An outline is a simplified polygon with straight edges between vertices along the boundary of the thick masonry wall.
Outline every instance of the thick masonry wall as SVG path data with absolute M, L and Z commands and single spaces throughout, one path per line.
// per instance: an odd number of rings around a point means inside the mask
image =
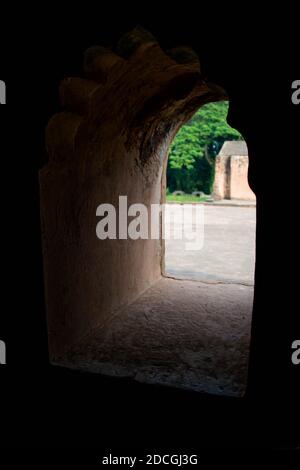
M 249 200 L 255 200 L 256 198 L 248 183 L 248 156 L 244 155 L 243 156 L 233 155 L 231 156 L 219 154 L 216 159 L 215 173 L 215 177 L 213 193 L 216 199 L 226 199 Z
M 54 116 L 47 126 L 46 139 L 49 162 L 40 172 L 40 182 L 46 300 L 51 358 L 61 354 L 93 328 L 103 325 L 126 305 L 136 299 L 144 290 L 161 277 L 163 266 L 163 246 L 161 240 L 99 240 L 96 235 L 96 209 L 102 203 L 111 203 L 118 209 L 118 197 L 124 195 L 128 197 L 128 203 L 158 204 L 162 201 L 165 188 L 165 174 L 168 148 L 179 127 L 191 117 L 202 104 L 227 98 L 223 90 L 202 80 L 198 59 L 192 51 L 181 48 L 164 52 L 149 33 L 139 28 L 122 38 L 114 51 L 98 46 L 88 50 L 85 55 L 84 66 L 86 78 L 68 78 L 63 81 L 60 88 L 61 101 L 64 111 Z

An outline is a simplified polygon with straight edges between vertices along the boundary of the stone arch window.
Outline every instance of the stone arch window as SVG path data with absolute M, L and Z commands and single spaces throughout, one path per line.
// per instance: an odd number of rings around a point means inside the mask
M 45 280 L 50 356 L 53 362 L 65 364 L 78 358 L 83 362 L 81 342 L 92 336 L 92 331 L 103 331 L 147 290 L 162 278 L 163 252 L 161 240 L 106 240 L 100 242 L 95 233 L 97 206 L 103 202 L 117 205 L 119 195 L 127 195 L 129 204 L 140 202 L 145 204 L 160 203 L 164 197 L 167 150 L 178 129 L 205 103 L 227 99 L 226 92 L 217 85 L 207 82 L 202 74 L 198 56 L 186 46 L 164 51 L 152 35 L 140 27 L 124 36 L 114 48 L 92 47 L 85 52 L 83 78 L 71 77 L 63 80 L 60 87 L 60 98 L 63 111 L 53 116 L 47 127 L 46 142 L 49 161 L 40 173 L 41 207 Z

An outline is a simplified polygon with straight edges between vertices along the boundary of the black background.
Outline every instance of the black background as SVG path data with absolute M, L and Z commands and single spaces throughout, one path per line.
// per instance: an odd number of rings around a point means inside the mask
M 299 442 L 299 368 L 291 363 L 291 342 L 299 338 L 298 263 L 299 227 L 299 178 L 298 174 L 300 107 L 291 103 L 291 82 L 299 77 L 299 48 L 297 40 L 297 18 L 294 11 L 274 11 L 275 6 L 265 14 L 253 7 L 235 6 L 235 15 L 215 5 L 208 13 L 201 2 L 194 6 L 172 6 L 165 14 L 154 4 L 143 5 L 143 14 L 127 7 L 85 4 L 76 9 L 72 4 L 63 11 L 61 6 L 44 4 L 40 9 L 19 6 L 2 17 L 0 77 L 7 84 L 7 105 L 0 107 L 1 125 L 1 177 L 2 291 L 0 337 L 7 344 L 7 365 L 1 368 L 1 444 L 11 447 L 49 448 L 49 459 L 59 449 L 72 449 L 65 455 L 79 459 L 80 449 L 90 448 L 84 452 L 84 459 L 110 451 L 130 455 L 130 449 L 144 448 L 148 451 L 166 449 L 203 451 L 208 448 L 260 448 L 283 449 L 294 448 Z M 39 212 L 38 170 L 45 163 L 44 130 L 48 120 L 59 109 L 58 84 L 64 76 L 81 76 L 83 51 L 96 43 L 109 46 L 116 43 L 120 36 L 139 23 L 154 34 L 163 48 L 190 45 L 199 55 L 205 77 L 227 89 L 230 100 L 229 123 L 244 134 L 252 160 L 250 179 L 257 193 L 257 262 L 248 395 L 243 399 L 217 398 L 135 383 L 121 379 L 111 379 L 59 369 L 48 364 L 47 340 L 43 284 Z

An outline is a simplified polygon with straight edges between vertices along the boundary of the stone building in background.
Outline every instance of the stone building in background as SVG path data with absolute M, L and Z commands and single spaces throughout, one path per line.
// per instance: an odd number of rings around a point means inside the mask
M 215 176 L 213 192 L 213 197 L 216 199 L 227 199 L 250 200 L 255 200 L 255 195 L 249 186 L 247 177 L 248 171 L 248 150 L 245 141 L 226 141 L 223 145 L 216 159 L 215 172 Z

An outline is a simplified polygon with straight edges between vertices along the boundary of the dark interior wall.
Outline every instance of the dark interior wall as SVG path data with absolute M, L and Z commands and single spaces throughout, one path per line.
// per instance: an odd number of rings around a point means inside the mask
M 165 162 L 169 145 L 178 128 L 203 104 L 224 97 L 224 91 L 202 79 L 198 57 L 189 49 L 172 49 L 166 54 L 151 35 L 139 28 L 122 38 L 116 46 L 116 53 L 106 49 L 89 49 L 85 54 L 85 69 L 84 78 L 65 79 L 60 87 L 61 103 L 65 111 L 54 115 L 47 126 L 46 145 L 49 161 L 40 172 L 41 206 L 46 300 L 51 358 L 56 356 L 94 328 L 100 326 L 134 300 L 160 278 L 163 255 L 160 239 L 120 240 L 98 240 L 95 228 L 100 219 L 95 217 L 98 204 L 113 204 L 119 216 L 119 196 L 127 196 L 127 206 L 137 203 L 146 205 L 149 210 L 152 204 L 160 204 L 162 197 L 162 176 L 165 180 Z
M 272 415 L 274 419 L 274 429 L 283 416 L 295 415 L 292 397 L 298 397 L 297 370 L 290 362 L 290 344 L 299 336 L 297 307 L 298 301 L 297 279 L 292 272 L 297 254 L 298 234 L 295 222 L 298 194 L 297 172 L 289 170 L 293 158 L 296 165 L 298 155 L 297 136 L 299 132 L 299 107 L 291 105 L 290 94 L 291 81 L 297 77 L 296 28 L 290 17 L 285 35 L 279 34 L 285 19 L 272 23 L 258 15 L 253 22 L 245 9 L 243 16 L 230 20 L 214 13 L 206 22 L 203 16 L 193 22 L 190 15 L 165 22 L 156 10 L 151 21 L 150 14 L 123 17 L 120 13 L 117 21 L 115 12 L 95 16 L 94 11 L 82 8 L 78 17 L 55 10 L 46 17 L 42 14 L 39 19 L 21 23 L 14 17 L 11 28 L 1 42 L 3 73 L 1 78 L 7 81 L 7 99 L 10 104 L 1 110 L 2 126 L 2 146 L 6 145 L 4 164 L 5 183 L 3 187 L 4 215 L 7 228 L 4 247 L 12 246 L 5 254 L 5 303 L 10 306 L 5 317 L 13 323 L 3 328 L 5 339 L 10 346 L 7 353 L 10 366 L 3 374 L 15 384 L 30 379 L 34 388 L 38 377 L 49 374 L 40 226 L 38 171 L 45 163 L 44 129 L 50 117 L 59 110 L 58 85 L 63 77 L 79 75 L 83 51 L 92 44 L 113 44 L 126 31 L 140 23 L 152 32 L 165 47 L 188 44 L 200 55 L 203 70 L 209 80 L 220 85 L 228 92 L 230 101 L 229 123 L 244 135 L 251 156 L 250 171 L 250 182 L 257 195 L 257 252 L 255 297 L 250 368 L 249 392 L 251 397 L 264 397 L 270 411 L 265 429 L 271 430 Z M 294 437 L 292 425 L 286 423 L 281 429 L 287 431 L 283 438 Z M 38 399 L 43 406 L 51 401 L 44 388 Z M 53 384 L 64 381 L 52 375 Z M 77 381 L 78 391 L 84 388 L 83 382 Z M 254 402 L 254 410 L 260 402 Z

